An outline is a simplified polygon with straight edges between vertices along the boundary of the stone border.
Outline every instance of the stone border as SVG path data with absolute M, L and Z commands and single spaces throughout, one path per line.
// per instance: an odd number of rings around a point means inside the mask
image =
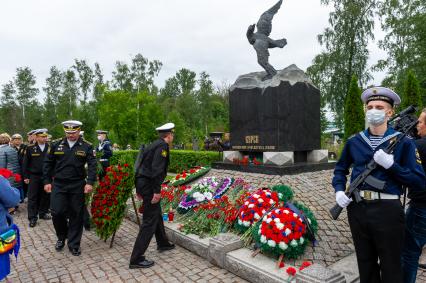
M 276 266 L 276 261 L 259 253 L 254 259 L 251 255 L 252 251 L 243 247 L 243 242 L 238 235 L 230 233 L 222 233 L 212 238 L 211 237 L 201 238 L 198 235 L 186 234 L 178 230 L 179 223 L 165 223 L 166 234 L 172 242 L 206 259 L 210 262 L 233 273 L 250 282 L 257 283 L 273 283 L 284 282 L 289 278 L 285 271 L 290 265 L 286 264 L 286 268 L 278 269 Z M 357 278 L 353 273 L 348 282 L 347 272 L 342 275 L 338 264 L 332 265 L 336 268 L 327 268 L 318 264 L 314 264 L 309 267 L 301 271 L 297 272 L 295 283 L 335 283 L 356 282 Z M 132 207 L 128 206 L 127 217 L 132 221 L 136 223 L 136 217 Z
M 211 165 L 213 169 L 230 170 L 244 172 L 264 174 L 271 175 L 291 175 L 309 172 L 334 169 L 336 162 L 332 161 L 328 162 L 318 163 L 307 163 L 303 162 L 290 165 L 283 166 L 265 165 L 247 165 L 247 166 L 230 163 L 222 162 L 215 162 Z

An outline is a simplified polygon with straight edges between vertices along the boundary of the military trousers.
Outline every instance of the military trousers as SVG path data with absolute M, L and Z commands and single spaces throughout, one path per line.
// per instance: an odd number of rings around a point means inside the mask
M 165 231 L 160 202 L 153 204 L 151 202 L 153 195 L 153 182 L 148 178 L 137 178 L 136 181 L 137 191 L 142 192 L 143 202 L 143 221 L 141 225 L 135 242 L 130 260 L 131 265 L 144 259 L 145 253 L 154 234 L 155 235 L 157 246 L 164 246 L 169 244 Z
M 58 240 L 63 240 L 68 239 L 68 248 L 79 248 L 83 230 L 83 218 L 85 202 L 84 192 L 85 180 L 77 180 L 73 181 L 63 180 L 54 180 L 51 195 L 51 207 L 52 219 Z
M 380 282 L 387 283 L 401 283 L 403 279 L 401 260 L 403 246 L 405 221 L 404 212 L 400 200 L 378 200 L 366 201 L 364 200 L 359 203 L 352 202 L 348 207 L 348 219 L 354 243 L 360 276 L 360 283 L 376 283 Z
M 42 216 L 48 213 L 49 206 L 50 200 L 49 201 L 50 195 L 44 191 L 44 186 L 41 175 L 34 175 L 32 174 L 29 179 L 30 179 L 29 187 L 28 192 L 28 219 L 33 221 L 33 219 L 37 220 L 38 216 Z

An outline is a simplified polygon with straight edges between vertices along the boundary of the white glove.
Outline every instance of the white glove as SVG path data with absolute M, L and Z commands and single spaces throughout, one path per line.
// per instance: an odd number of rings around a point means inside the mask
M 385 152 L 381 149 L 375 153 L 373 157 L 376 163 L 383 167 L 383 168 L 388 169 L 394 164 L 394 156 Z
M 336 192 L 336 201 L 339 206 L 343 208 L 347 207 L 350 203 L 352 200 L 352 199 L 347 197 L 345 193 L 346 192 L 341 191 L 337 191 L 339 192 Z

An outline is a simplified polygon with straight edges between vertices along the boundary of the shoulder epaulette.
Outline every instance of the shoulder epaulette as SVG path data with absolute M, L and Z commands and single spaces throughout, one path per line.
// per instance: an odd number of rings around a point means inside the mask
M 52 143 L 54 143 L 58 142 L 62 140 L 62 138 L 59 138 L 52 141 Z
M 30 144 L 26 146 L 28 147 L 26 148 L 33 147 L 35 146 L 35 144 Z
M 87 144 L 91 145 L 93 144 L 83 138 L 83 140 L 82 138 L 83 142 L 87 143 Z

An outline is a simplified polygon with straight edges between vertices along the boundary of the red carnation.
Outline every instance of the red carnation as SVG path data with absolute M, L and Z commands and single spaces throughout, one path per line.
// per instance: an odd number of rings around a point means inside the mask
M 288 275 L 292 276 L 296 276 L 295 275 L 297 271 L 294 267 L 288 267 L 286 271 Z
M 303 262 L 299 269 L 300 271 L 312 265 L 312 263 L 307 261 L 306 261 L 304 262 Z
M 283 261 L 281 261 L 279 265 L 279 268 L 283 268 L 285 265 Z

